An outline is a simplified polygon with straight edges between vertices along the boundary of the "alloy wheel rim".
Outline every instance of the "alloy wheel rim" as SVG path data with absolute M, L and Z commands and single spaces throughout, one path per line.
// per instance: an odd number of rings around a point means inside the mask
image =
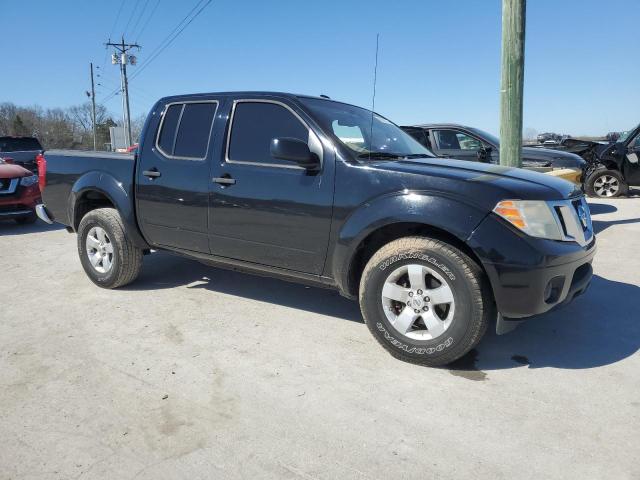
M 451 325 L 455 311 L 455 300 L 453 290 L 441 274 L 428 266 L 417 264 L 409 264 L 397 268 L 388 275 L 383 285 L 381 296 L 382 305 L 387 319 L 396 332 L 405 337 L 415 340 L 431 340 L 442 336 Z
M 102 227 L 96 226 L 91 228 L 86 237 L 86 250 L 88 258 L 93 268 L 100 273 L 107 273 L 112 269 L 114 252 L 113 245 L 105 230 Z
M 601 197 L 609 197 L 613 196 L 618 193 L 620 186 L 618 179 L 610 175 L 603 175 L 595 180 L 594 185 L 594 189 L 596 194 Z

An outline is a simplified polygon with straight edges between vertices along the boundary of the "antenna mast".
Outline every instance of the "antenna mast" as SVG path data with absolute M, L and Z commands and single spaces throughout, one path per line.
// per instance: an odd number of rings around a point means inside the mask
M 369 161 L 371 154 L 371 150 L 373 146 L 373 138 L 372 134 L 373 126 L 373 121 L 375 106 L 376 87 L 377 81 L 378 54 L 379 52 L 379 34 L 377 32 L 376 37 L 375 61 L 374 68 L 373 85 L 372 104 L 371 112 L 370 133 L 369 140 L 370 144 L 369 153 Z

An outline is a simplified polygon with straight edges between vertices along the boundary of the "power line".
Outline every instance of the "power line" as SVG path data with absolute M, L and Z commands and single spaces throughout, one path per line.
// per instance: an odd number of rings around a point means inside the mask
M 109 38 L 113 35 L 114 31 L 115 28 L 119 19 L 125 3 L 126 1 L 127 0 L 122 0 L 122 1 L 119 8 L 114 22 L 112 26 L 109 34 Z
M 130 81 L 132 80 L 154 60 L 159 55 L 175 41 L 178 37 L 202 12 L 213 0 L 208 0 L 203 4 L 204 0 L 199 0 L 196 4 L 178 24 L 171 31 L 152 52 L 145 62 L 143 62 L 135 73 L 131 75 Z M 119 90 L 117 88 L 101 100 L 103 103 L 108 101 L 117 95 Z M 197 10 L 195 14 L 192 13 Z
M 122 0 L 121 2 L 114 21 L 110 30 L 108 38 L 110 42 L 111 35 L 112 36 L 113 35 L 114 31 L 119 19 L 126 1 L 127 0 Z M 108 49 L 109 48 L 105 47 L 105 52 L 104 57 L 102 63 L 102 68 L 103 70 L 106 65 L 108 54 Z
M 141 20 L 148 5 L 150 0 L 145 0 L 145 2 L 138 16 L 136 21 L 133 25 L 131 32 L 130 37 L 134 37 L 134 33 L 139 25 Z
M 182 25 L 205 0 L 198 0 L 195 5 L 186 15 L 169 33 L 154 49 L 150 54 L 146 61 L 141 65 L 143 66 L 148 62 L 150 58 L 156 54 L 156 53 L 163 45 Z
M 123 31 L 122 32 L 122 36 L 124 36 L 128 30 L 130 24 L 135 15 L 135 14 L 140 3 L 140 0 L 136 0 L 134 7 Z
M 141 28 L 135 40 L 137 44 L 139 38 L 140 38 L 153 17 L 161 1 L 162 0 L 157 0 L 157 1 L 146 21 Z
M 192 23 L 213 0 L 208 0 L 196 13 L 166 44 L 161 48 L 156 53 L 151 55 L 140 67 L 132 76 L 132 79 L 136 78 L 146 67 L 177 39 L 180 34 Z

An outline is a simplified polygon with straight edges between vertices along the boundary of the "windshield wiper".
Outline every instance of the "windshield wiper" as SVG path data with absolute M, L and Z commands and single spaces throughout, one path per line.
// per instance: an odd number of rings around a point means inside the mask
M 371 152 L 369 153 L 362 153 L 358 155 L 358 158 L 365 158 L 390 159 L 405 159 L 426 158 L 430 158 L 430 155 L 426 154 L 403 154 L 388 152 Z
M 403 155 L 397 154 L 398 153 L 384 152 L 368 152 L 366 153 L 362 153 L 358 155 L 358 158 L 375 158 L 394 159 L 403 158 Z

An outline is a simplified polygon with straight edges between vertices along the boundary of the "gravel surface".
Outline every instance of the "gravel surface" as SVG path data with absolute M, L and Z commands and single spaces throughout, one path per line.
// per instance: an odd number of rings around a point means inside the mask
M 75 237 L 58 226 L 0 224 L 0 479 L 128 479 L 296 478 L 303 479 L 461 479 L 565 479 L 640 478 L 640 355 L 640 198 L 591 202 L 600 246 L 594 264 L 595 278 L 589 291 L 566 308 L 529 321 L 512 333 L 499 337 L 490 332 L 478 347 L 453 368 L 431 369 L 399 362 L 379 347 L 362 322 L 357 304 L 331 291 L 216 269 L 164 252 L 145 257 L 141 278 L 130 286 L 114 291 L 101 290 L 86 278 L 76 254 Z

